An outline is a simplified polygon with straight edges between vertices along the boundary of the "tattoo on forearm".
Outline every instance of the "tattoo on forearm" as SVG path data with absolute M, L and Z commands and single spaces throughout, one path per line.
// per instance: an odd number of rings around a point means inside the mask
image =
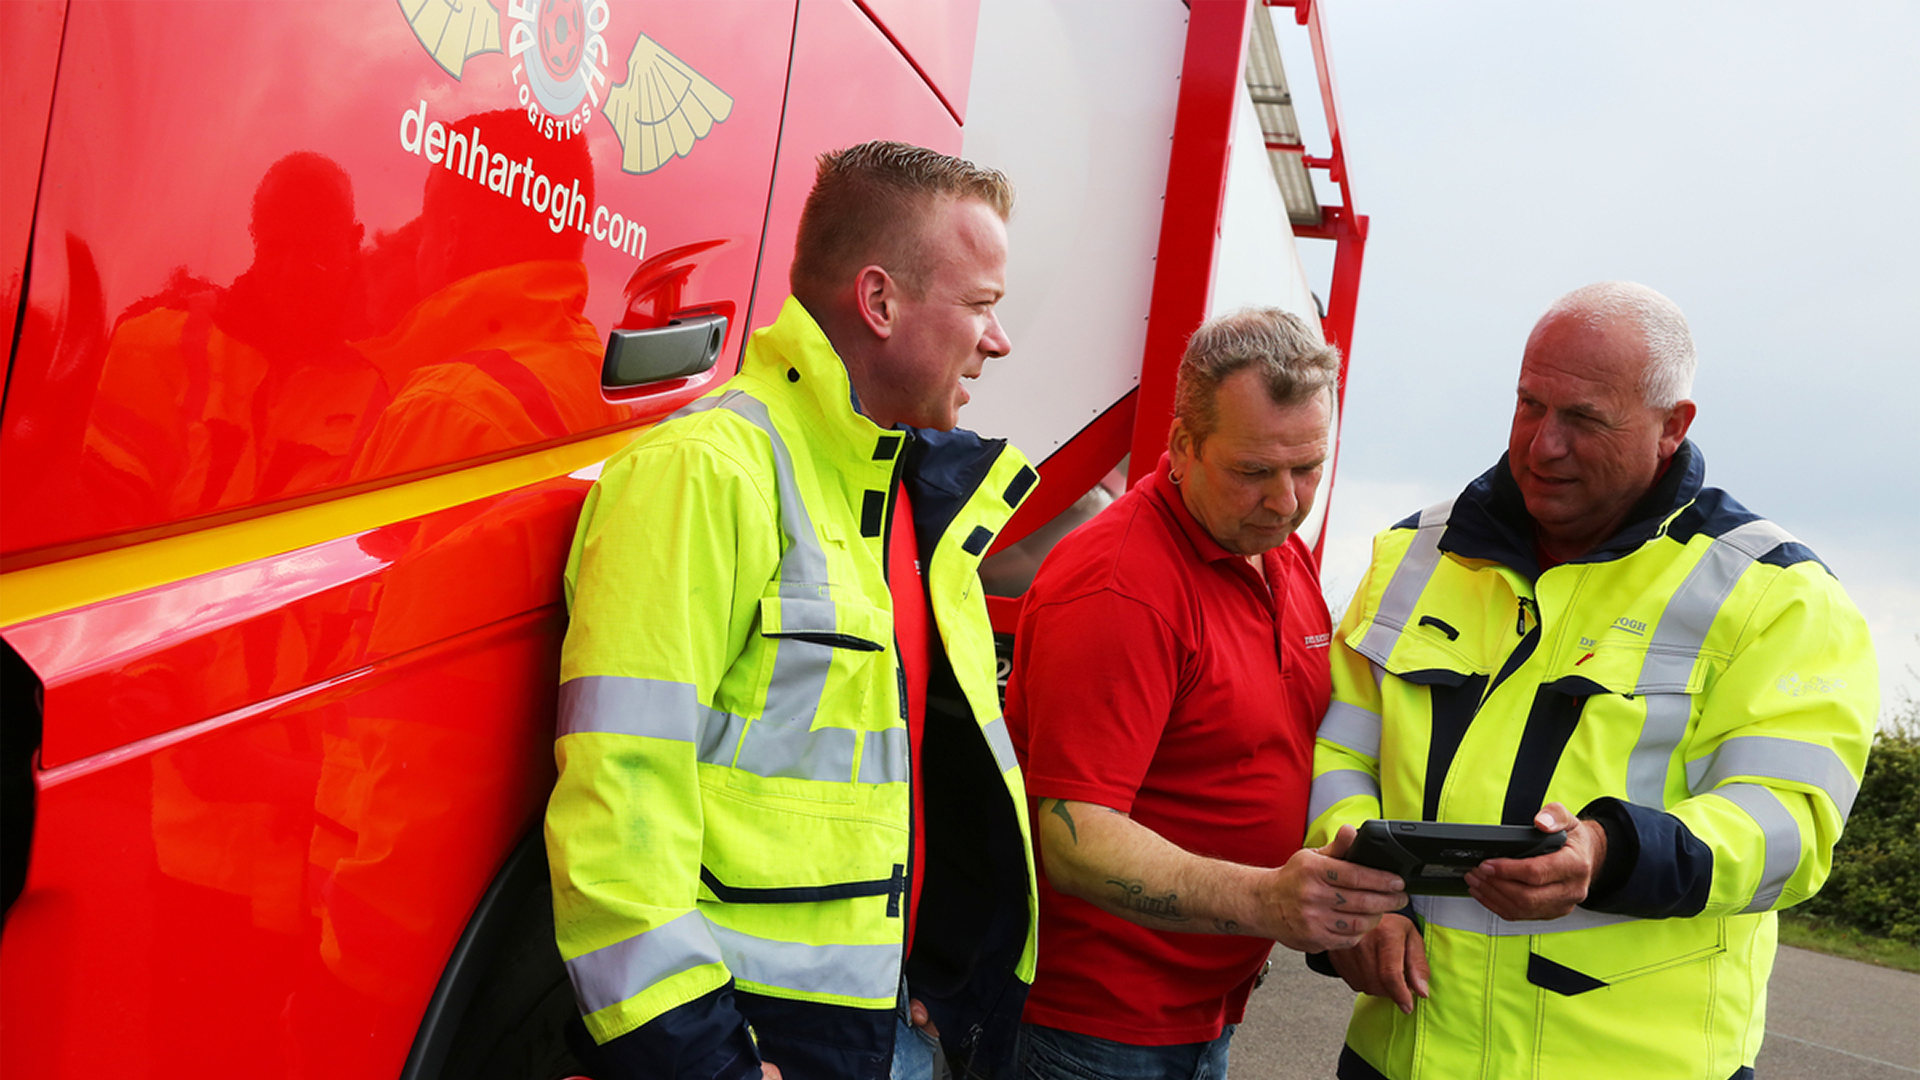
M 1070 831 L 1070 835 L 1075 845 L 1078 844 L 1077 830 L 1074 820 L 1068 810 L 1064 800 L 1052 800 L 1053 804 L 1049 812 L 1058 817 L 1065 822 Z
M 1215 919 L 1212 924 L 1216 932 L 1229 935 L 1236 935 L 1241 932 L 1240 925 L 1234 920 L 1227 920 Z
M 1119 902 L 1130 910 L 1159 920 L 1171 922 L 1186 922 L 1191 918 L 1179 910 L 1177 893 L 1170 892 L 1162 896 L 1148 895 L 1144 882 L 1110 879 L 1106 883 L 1117 888 Z

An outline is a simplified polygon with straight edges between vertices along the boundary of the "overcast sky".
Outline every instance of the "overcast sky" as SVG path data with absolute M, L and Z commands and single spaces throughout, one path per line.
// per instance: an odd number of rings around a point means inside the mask
M 1807 542 L 1837 574 L 1874 628 L 1886 695 L 1920 690 L 1920 296 L 1920 3 L 1484 2 L 1413 4 L 1392 0 L 1323 0 L 1358 208 L 1371 217 L 1325 576 L 1330 602 L 1343 609 L 1364 567 L 1370 533 L 1461 488 L 1503 451 L 1521 350 L 1532 323 L 1555 297 L 1588 281 L 1639 280 L 1671 296 L 1689 316 L 1700 357 L 1693 436 L 1708 458 L 1708 480 Z M 1299 95 L 1307 58 L 1290 48 L 1288 67 Z M 1330 244 L 1302 242 L 1311 267 Z

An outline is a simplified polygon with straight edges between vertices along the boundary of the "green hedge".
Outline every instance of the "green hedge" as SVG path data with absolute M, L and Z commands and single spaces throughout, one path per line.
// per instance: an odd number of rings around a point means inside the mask
M 1877 733 L 1861 787 L 1844 832 L 1835 849 L 1833 872 L 1820 893 L 1797 909 L 1873 935 L 1920 945 L 1920 704 L 1908 700 L 1891 725 Z

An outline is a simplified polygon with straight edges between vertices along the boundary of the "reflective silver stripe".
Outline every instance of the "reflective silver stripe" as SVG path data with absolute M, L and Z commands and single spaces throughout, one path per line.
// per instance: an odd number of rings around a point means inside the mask
M 1776 737 L 1748 736 L 1725 741 L 1712 755 L 1690 762 L 1687 767 L 1689 790 L 1696 795 L 1712 791 L 1727 779 L 1735 777 L 1757 777 L 1795 782 L 1819 788 L 1834 802 L 1843 819 L 1848 815 L 1858 792 L 1858 783 L 1835 752 L 1823 745 Z
M 667 423 L 710 410 L 720 404 L 723 394 L 716 394 L 699 398 L 677 410 L 661 421 L 662 426 Z M 736 392 L 728 389 L 727 393 Z
M 829 632 L 836 624 L 828 584 L 827 562 L 801 495 L 792 454 L 772 421 L 765 404 L 737 389 L 720 395 L 716 404 L 747 420 L 768 436 L 773 456 L 782 530 L 787 542 L 779 572 L 779 595 L 786 600 L 812 601 L 820 606 L 804 612 L 807 623 L 822 623 Z M 763 714 L 778 720 L 810 721 L 818 709 L 835 652 L 828 646 L 784 642 L 777 646 Z M 847 778 L 851 778 L 851 743 L 847 747 Z
M 780 502 L 781 526 L 789 546 L 782 558 L 780 578 L 783 585 L 821 585 L 828 581 L 827 562 L 800 492 L 792 454 L 773 422 L 765 404 L 743 392 L 735 391 L 721 396 L 721 405 L 756 426 L 768 436 L 774 460 L 775 476 Z M 783 588 L 782 595 L 807 596 L 807 592 L 788 593 Z
M 1581 908 L 1557 919 L 1510 921 L 1495 915 L 1471 897 L 1429 896 L 1412 896 L 1412 908 L 1429 925 L 1490 936 L 1524 936 L 1585 930 L 1635 921 L 1635 917 L 1594 912 Z
M 1731 530 L 1719 538 L 1717 542 L 1731 546 L 1741 551 L 1751 559 L 1756 560 L 1782 545 L 1797 542 L 1793 535 L 1773 522 L 1763 519 L 1757 519 Z
M 1757 557 L 1794 538 L 1769 521 L 1756 519 L 1716 538 L 1668 601 L 1651 636 L 1635 693 L 1684 692 L 1703 643 L 1727 597 Z
M 1455 503 L 1450 501 L 1427 508 L 1421 515 L 1416 535 L 1395 570 L 1373 615 L 1372 624 L 1357 650 L 1382 664 L 1386 661 L 1441 559 L 1438 545 Z
M 780 626 L 778 634 L 782 636 L 805 633 L 834 634 L 838 632 L 835 606 L 832 601 L 812 598 L 790 598 L 783 595 L 780 607 Z
M 762 718 L 750 722 L 716 713 L 712 727 L 703 732 L 701 760 L 732 766 L 763 777 L 786 777 L 844 783 L 852 781 L 858 734 L 848 728 L 812 728 L 837 649 L 820 643 L 784 641 L 777 644 Z M 674 415 L 678 417 L 721 407 L 752 424 L 768 437 L 773 458 L 782 532 L 786 541 L 779 572 L 782 632 L 837 632 L 838 618 L 828 585 L 827 561 L 802 497 L 792 454 L 763 403 L 738 389 L 698 400 Z M 730 753 L 738 745 L 737 759 Z
M 746 732 L 748 722 L 746 718 L 716 710 L 710 710 L 704 719 L 696 752 L 696 760 L 705 764 L 732 767 L 736 753 Z
M 763 776 L 791 776 L 840 782 L 850 780 L 852 732 L 835 728 L 815 733 L 776 723 L 756 722 L 700 704 L 691 684 L 615 676 L 580 676 L 561 685 L 558 735 L 585 733 L 632 735 L 694 743 L 696 760 L 705 764 L 737 768 Z M 741 746 L 750 731 L 755 737 Z
M 589 1014 L 631 998 L 678 973 L 721 960 L 721 952 L 702 914 L 691 911 L 641 934 L 580 955 L 565 964 L 582 1012 Z
M 780 777 L 851 784 L 854 778 L 854 764 L 858 733 L 847 728 L 824 728 L 810 730 L 810 718 L 787 720 L 763 718 L 748 722 L 734 765 L 738 769 L 764 777 Z
M 711 929 L 728 967 L 739 981 L 800 992 L 891 1000 L 897 995 L 901 968 L 902 943 L 875 945 L 810 945 L 759 938 L 716 924 Z
M 1646 715 L 1638 741 L 1630 753 L 1627 762 L 1626 791 L 1628 800 L 1636 804 L 1656 809 L 1665 809 L 1665 786 L 1672 755 L 1686 731 L 1691 715 L 1692 698 L 1685 694 L 1650 694 L 1643 698 Z
M 557 736 L 584 733 L 615 734 L 694 742 L 707 708 L 698 703 L 696 687 L 686 683 L 616 676 L 580 676 L 560 684 Z
M 1376 801 L 1381 797 L 1379 783 L 1373 775 L 1362 771 L 1349 769 L 1332 771 L 1316 776 L 1312 782 L 1307 821 L 1312 822 L 1342 800 L 1357 795 L 1373 797 Z
M 983 732 L 998 768 L 1002 774 L 1016 767 L 1018 760 L 1004 718 L 996 717 L 993 721 L 983 727 Z
M 1733 784 L 1714 790 L 1712 794 L 1726 798 L 1747 813 L 1761 830 L 1766 842 L 1764 863 L 1761 878 L 1751 902 L 1743 911 L 1748 913 L 1769 910 L 1776 902 L 1799 865 L 1801 854 L 1800 829 L 1792 815 L 1771 790 L 1756 784 Z
M 910 782 L 909 734 L 905 726 L 883 730 L 866 732 L 857 781 L 864 784 L 901 783 Z
M 1319 726 L 1317 737 L 1369 758 L 1378 760 L 1382 729 L 1382 718 L 1377 714 L 1346 702 L 1334 701 Z

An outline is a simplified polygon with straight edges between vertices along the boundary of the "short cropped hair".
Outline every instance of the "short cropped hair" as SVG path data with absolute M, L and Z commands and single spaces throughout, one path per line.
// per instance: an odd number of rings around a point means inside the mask
M 881 265 L 915 297 L 922 297 L 932 268 L 926 264 L 922 234 L 929 213 L 940 196 L 984 201 L 1004 222 L 1011 214 L 1014 193 L 1003 173 L 925 148 L 896 142 L 875 141 L 820 155 L 815 182 L 802 211 L 790 275 L 791 291 L 805 303 L 825 301 L 828 293 L 844 285 L 863 265 Z
M 1664 410 L 1689 397 L 1698 360 L 1685 316 L 1673 301 L 1657 291 L 1635 282 L 1611 281 L 1592 284 L 1572 291 L 1555 301 L 1541 321 L 1557 317 L 1573 317 L 1596 329 L 1617 318 L 1631 318 L 1643 336 L 1646 360 L 1639 383 L 1644 402 L 1648 408 Z
M 1340 352 L 1323 341 L 1298 317 L 1278 308 L 1246 308 L 1205 322 L 1192 334 L 1177 373 L 1174 404 L 1176 420 L 1185 426 L 1197 448 L 1217 429 L 1217 388 L 1229 377 L 1249 367 L 1257 371 L 1273 404 L 1287 406 L 1302 404 L 1323 391 L 1333 391 L 1339 380 Z

